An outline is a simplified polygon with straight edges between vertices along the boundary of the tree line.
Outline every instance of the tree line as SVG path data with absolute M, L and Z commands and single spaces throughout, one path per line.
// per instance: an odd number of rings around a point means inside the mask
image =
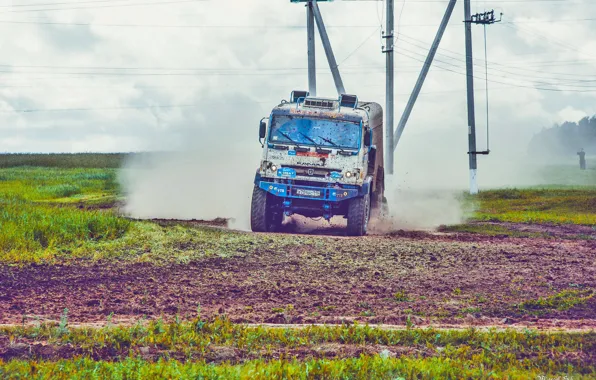
M 534 136 L 529 145 L 529 153 L 534 154 L 545 153 L 551 155 L 575 155 L 580 149 L 584 149 L 588 155 L 592 155 L 596 154 L 596 115 L 591 117 L 585 117 L 577 122 L 571 122 L 567 121 L 561 124 L 556 124 L 549 128 L 545 128 Z

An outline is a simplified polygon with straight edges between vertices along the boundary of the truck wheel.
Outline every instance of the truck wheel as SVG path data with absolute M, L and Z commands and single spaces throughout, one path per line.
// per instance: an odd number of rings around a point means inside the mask
M 255 185 L 253 192 L 251 206 L 251 230 L 254 232 L 277 232 L 281 226 L 283 219 L 283 214 L 281 208 L 276 208 L 275 200 L 270 194 L 256 186 Z
M 366 234 L 371 211 L 370 202 L 370 195 L 366 195 L 359 198 L 355 198 L 349 201 L 348 212 L 347 233 L 351 236 L 362 236 Z

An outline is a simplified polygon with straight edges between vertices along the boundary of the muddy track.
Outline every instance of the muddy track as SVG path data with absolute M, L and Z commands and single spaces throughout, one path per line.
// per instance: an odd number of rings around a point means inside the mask
M 552 306 L 531 310 L 518 306 L 525 301 L 551 296 L 561 291 L 578 289 L 589 295 L 596 287 L 596 241 L 494 238 L 471 235 L 436 235 L 421 233 L 403 233 L 398 236 L 378 236 L 356 239 L 344 238 L 346 248 L 329 251 L 324 243 L 328 237 L 321 236 L 321 246 L 298 246 L 283 253 L 264 248 L 255 253 L 226 258 L 209 258 L 187 264 L 160 266 L 144 263 L 129 264 L 110 262 L 86 263 L 64 266 L 58 265 L 0 266 L 0 323 L 19 323 L 25 320 L 58 320 L 66 307 L 71 323 L 105 321 L 111 313 L 114 321 L 132 321 L 145 316 L 150 318 L 179 316 L 193 318 L 200 303 L 204 317 L 226 314 L 234 321 L 252 323 L 337 323 L 356 320 L 377 323 L 404 325 L 409 315 L 410 322 L 422 325 L 433 323 L 478 325 L 518 325 L 579 328 L 596 327 L 596 297 L 588 298 L 569 307 Z M 373 248 L 359 252 L 350 247 L 357 243 Z

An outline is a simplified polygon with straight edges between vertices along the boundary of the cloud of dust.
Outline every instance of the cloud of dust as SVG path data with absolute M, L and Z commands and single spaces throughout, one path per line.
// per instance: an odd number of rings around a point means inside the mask
M 170 152 L 137 154 L 132 156 L 120 172 L 120 182 L 127 197 L 124 212 L 131 217 L 142 219 L 162 218 L 167 219 L 184 219 L 211 220 L 217 218 L 229 218 L 231 227 L 239 229 L 249 229 L 250 203 L 255 171 L 259 162 L 258 125 L 262 111 L 258 103 L 251 104 L 244 99 L 238 102 L 239 106 L 233 108 L 234 98 L 219 102 L 215 102 L 209 110 L 199 115 L 193 115 L 180 122 L 184 127 L 171 126 L 168 132 L 177 131 L 179 135 L 179 149 Z M 159 145 L 159 140 L 155 145 L 162 150 L 173 149 L 168 146 Z M 171 141 L 164 137 L 163 141 Z
M 180 149 L 173 150 L 170 136 L 159 138 L 155 148 L 171 153 L 151 153 L 133 156 L 121 173 L 121 184 L 127 196 L 125 211 L 128 215 L 139 218 L 193 219 L 210 220 L 216 218 L 231 218 L 233 228 L 248 229 L 250 206 L 254 175 L 259 159 L 261 149 L 257 142 L 258 121 L 269 112 L 244 97 L 231 111 L 229 106 L 235 99 L 209 100 L 214 105 L 198 114 L 182 115 L 180 122 L 164 129 L 164 133 L 177 133 Z M 405 133 L 395 153 L 395 175 L 386 178 L 386 194 L 389 204 L 390 215 L 384 222 L 371 224 L 373 232 L 382 233 L 397 229 L 433 229 L 439 226 L 464 222 L 465 214 L 460 201 L 469 184 L 467 128 L 460 126 L 419 134 L 414 130 Z M 489 156 L 478 156 L 478 181 L 480 189 L 538 185 L 556 183 L 542 170 L 548 163 L 541 157 L 529 157 L 526 151 L 531 134 L 511 139 L 512 131 L 505 128 L 492 136 L 494 149 Z M 479 138 L 479 149 L 485 148 Z
M 433 229 L 441 225 L 457 224 L 465 221 L 466 213 L 461 202 L 462 195 L 469 190 L 469 172 L 467 131 L 465 127 L 439 129 L 431 133 L 417 133 L 411 130 L 404 134 L 395 153 L 395 174 L 386 179 L 386 195 L 388 199 L 390 215 L 382 222 L 373 224 L 375 232 L 386 232 L 393 229 Z M 553 165 L 570 165 L 576 157 L 562 158 L 553 158 L 546 154 L 528 155 L 528 146 L 532 133 L 519 133 L 518 123 L 512 123 L 509 128 L 506 124 L 491 135 L 492 149 L 489 156 L 477 155 L 478 164 L 477 179 L 480 191 L 489 189 L 549 185 L 554 184 L 573 185 L 573 176 L 560 175 L 560 171 L 553 170 Z M 485 150 L 485 142 L 480 137 L 477 141 L 478 150 Z

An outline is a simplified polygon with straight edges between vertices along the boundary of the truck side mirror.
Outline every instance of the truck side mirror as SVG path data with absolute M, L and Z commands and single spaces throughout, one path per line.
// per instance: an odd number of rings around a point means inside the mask
M 266 135 L 266 122 L 263 120 L 262 119 L 260 123 L 259 134 L 259 139 L 264 139 Z

